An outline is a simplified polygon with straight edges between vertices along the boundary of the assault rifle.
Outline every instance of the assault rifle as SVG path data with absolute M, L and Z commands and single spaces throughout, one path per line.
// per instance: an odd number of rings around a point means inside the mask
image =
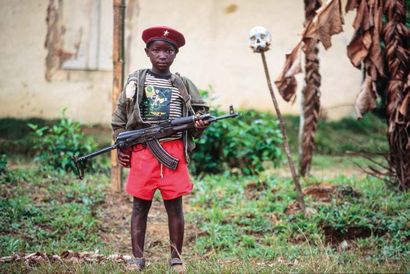
M 156 158 L 165 166 L 171 169 L 176 170 L 179 160 L 174 157 L 165 151 L 159 143 L 158 139 L 169 137 L 177 133 L 186 131 L 195 127 L 195 121 L 202 120 L 207 121 L 210 123 L 229 118 L 234 118 L 240 115 L 235 112 L 232 106 L 230 106 L 229 113 L 218 117 L 212 116 L 211 114 L 195 115 L 170 120 L 144 128 L 121 132 L 116 139 L 114 144 L 110 146 L 81 157 L 72 157 L 73 162 L 79 178 L 83 179 L 85 166 L 88 160 L 97 156 L 115 149 L 120 149 L 133 146 L 139 144 L 146 144 Z

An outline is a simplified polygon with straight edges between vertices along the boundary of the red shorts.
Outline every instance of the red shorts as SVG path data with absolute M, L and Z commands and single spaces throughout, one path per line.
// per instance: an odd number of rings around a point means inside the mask
M 135 197 L 146 200 L 152 200 L 156 189 L 159 189 L 164 200 L 169 200 L 177 198 L 192 191 L 193 185 L 190 179 L 184 152 L 183 140 L 174 140 L 161 143 L 162 147 L 170 154 L 179 160 L 179 162 L 176 170 L 171 170 L 160 163 L 151 152 L 149 148 L 141 145 L 137 145 L 133 147 L 131 158 L 131 163 L 130 170 L 125 190 L 129 194 Z

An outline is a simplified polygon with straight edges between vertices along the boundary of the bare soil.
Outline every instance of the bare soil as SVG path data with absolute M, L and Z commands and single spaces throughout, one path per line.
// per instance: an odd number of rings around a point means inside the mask
M 130 223 L 132 207 L 132 197 L 124 192 L 119 193 L 109 189 L 106 194 L 105 202 L 102 207 L 103 225 L 102 239 L 106 244 L 108 248 L 121 255 L 132 255 L 130 232 Z M 167 215 L 162 200 L 155 197 L 150 210 L 148 218 L 147 230 L 144 255 L 151 262 L 169 260 L 170 246 L 168 228 Z M 199 230 L 193 225 L 186 221 L 185 226 L 184 252 L 183 257 L 188 257 L 192 256 L 191 251 Z M 184 207 L 185 213 L 191 210 L 187 202 L 189 195 L 184 198 Z

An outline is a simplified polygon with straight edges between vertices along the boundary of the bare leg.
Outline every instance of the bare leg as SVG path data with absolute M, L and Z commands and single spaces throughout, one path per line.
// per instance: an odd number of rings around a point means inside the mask
M 132 214 L 131 219 L 131 233 L 132 249 L 134 257 L 139 258 L 143 258 L 144 245 L 146 229 L 148 213 L 152 203 L 152 201 L 143 200 L 138 198 L 134 197 Z
M 182 202 L 182 197 L 178 197 L 177 199 L 163 201 L 167 212 L 168 218 L 168 223 L 169 231 L 171 246 L 171 258 L 179 258 L 182 251 L 183 240 L 184 234 L 184 218 Z

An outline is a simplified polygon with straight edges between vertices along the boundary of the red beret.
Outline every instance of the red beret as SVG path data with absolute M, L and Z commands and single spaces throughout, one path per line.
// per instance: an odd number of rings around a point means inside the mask
M 176 30 L 166 26 L 155 26 L 144 30 L 142 34 L 142 38 L 145 43 L 147 44 L 153 41 L 159 40 L 168 42 L 175 46 L 177 48 L 178 48 L 182 47 L 185 43 L 185 39 L 182 33 L 181 33 Z

